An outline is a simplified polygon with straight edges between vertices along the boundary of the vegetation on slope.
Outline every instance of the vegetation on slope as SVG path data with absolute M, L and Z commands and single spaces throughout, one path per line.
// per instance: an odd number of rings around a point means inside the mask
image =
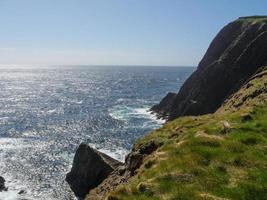
M 266 23 L 267 21 L 267 16 L 258 16 L 256 15 L 254 16 L 241 17 L 237 20 L 240 21 L 244 21 L 250 23 L 254 23 L 252 22 L 256 23 L 263 22 L 261 23 Z
M 161 128 L 153 132 L 142 139 L 133 147 L 137 149 L 142 145 L 152 140 L 161 144 L 161 147 L 154 153 L 146 157 L 136 176 L 130 179 L 128 183 L 120 186 L 117 190 L 109 194 L 107 200 L 147 200 L 151 199 L 160 200 L 164 199 L 173 200 L 201 199 L 210 200 L 236 199 L 249 200 L 263 200 L 267 199 L 267 104 L 266 100 L 267 86 L 267 71 L 263 71 L 255 76 L 224 104 L 225 108 L 220 109 L 217 113 L 195 117 L 182 117 L 166 124 Z

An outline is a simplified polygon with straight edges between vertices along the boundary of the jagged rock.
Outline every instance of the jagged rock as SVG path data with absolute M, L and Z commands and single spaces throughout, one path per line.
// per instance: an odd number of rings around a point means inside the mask
M 150 154 L 157 149 L 160 145 L 161 144 L 156 144 L 154 140 L 152 140 L 144 144 L 139 147 L 139 152 L 142 154 Z
M 123 175 L 125 173 L 126 169 L 126 167 L 124 166 L 120 166 L 120 168 L 119 166 L 117 170 L 119 175 Z
M 150 196 L 154 195 L 153 194 L 152 190 L 150 188 L 149 184 L 142 182 L 137 185 L 137 190 L 141 193 L 145 193 Z
M 21 195 L 22 194 L 26 194 L 26 191 L 25 190 L 21 190 L 17 193 Z
M 136 171 L 141 165 L 143 163 L 143 159 L 145 156 L 150 154 L 156 150 L 161 144 L 156 144 L 153 140 L 143 144 L 140 146 L 135 150 L 134 150 L 126 156 L 125 164 L 126 166 L 127 171 L 129 171 L 131 175 L 134 175 Z
M 151 108 L 151 111 L 156 113 L 159 118 L 163 118 L 167 117 L 168 113 L 170 112 L 171 106 L 175 98 L 176 94 L 177 93 L 170 93 L 172 92 L 169 93 L 161 100 L 159 104 L 155 105 Z
M 191 115 L 200 115 L 215 112 L 229 96 L 236 92 L 249 78 L 255 74 L 260 67 L 264 66 L 267 62 L 267 16 L 258 16 L 256 20 L 250 17 L 240 18 L 224 27 L 218 34 L 212 42 L 203 58 L 199 64 L 197 69 L 185 82 L 178 93 L 173 100 L 171 100 L 169 105 L 160 106 L 161 103 L 151 109 L 160 107 L 159 112 L 161 116 L 162 114 L 172 120 L 180 116 Z
M 120 200 L 118 198 L 111 195 L 110 195 L 105 199 L 108 200 Z
M 131 173 L 129 174 L 134 175 L 136 169 L 138 169 L 142 163 L 143 159 L 143 154 L 141 154 L 138 152 L 131 152 L 131 153 L 127 155 L 126 160 L 126 164 L 127 170 Z
M 1 175 L 0 178 L 0 192 L 5 191 L 9 190 L 7 189 L 9 188 L 5 187 L 5 180 Z
M 252 116 L 248 113 L 244 113 L 246 114 L 242 114 L 241 117 L 242 122 L 246 122 L 252 120 Z
M 92 190 L 91 190 L 87 196 L 87 200 L 93 200 L 112 199 L 112 195 L 107 197 L 105 195 L 109 193 L 107 192 L 113 191 L 120 185 L 128 182 L 129 179 L 136 174 L 138 170 L 143 163 L 143 159 L 148 155 L 152 154 L 158 148 L 162 145 L 161 143 L 157 143 L 153 140 L 152 140 L 145 143 L 135 146 L 130 153 L 126 156 L 125 163 L 124 165 L 120 166 L 109 175 L 102 183 Z
M 66 175 L 66 180 L 77 197 L 85 197 L 89 190 L 97 186 L 112 172 L 118 167 L 122 165 L 120 162 L 90 147 L 86 144 L 82 143 L 78 148 L 75 155 L 71 171 Z
M 158 113 L 160 117 L 165 117 L 171 120 L 177 117 L 187 115 L 198 115 L 215 112 L 222 104 L 225 100 L 233 94 L 252 77 L 263 66 L 267 64 L 267 17 L 257 17 L 257 21 L 250 17 L 245 17 L 232 22 L 222 29 L 212 42 L 203 58 L 199 64 L 197 69 L 186 81 L 181 88 L 178 94 L 173 93 L 169 93 L 159 104 L 154 106 L 151 110 Z M 89 183 L 92 180 L 96 180 L 98 187 L 91 190 L 86 199 L 94 200 L 97 199 L 118 199 L 112 195 L 106 196 L 110 191 L 113 191 L 120 185 L 128 182 L 133 175 L 135 175 L 142 164 L 145 157 L 157 149 L 159 145 L 152 141 L 139 146 L 137 145 L 133 148 L 131 153 L 127 155 L 124 167 L 117 168 L 99 185 L 100 181 L 94 175 L 94 179 L 86 179 L 85 183 Z M 76 158 L 76 163 L 75 172 L 79 177 L 72 183 L 76 188 L 81 189 L 74 184 L 78 183 L 81 185 L 79 181 L 87 177 L 87 173 L 93 173 L 97 166 L 106 166 L 109 175 L 110 171 L 110 167 L 102 162 L 96 164 L 96 159 L 93 159 L 88 163 L 83 161 L 77 162 L 81 159 Z M 190 174 L 168 174 L 167 177 L 176 181 L 190 183 L 194 180 L 194 176 Z M 222 133 L 228 133 L 232 128 L 227 120 L 222 123 Z M 139 191 L 146 191 L 145 185 L 139 185 Z M 254 96 L 263 91 L 255 90 L 248 98 L 252 95 Z M 93 151 L 93 155 L 97 154 L 96 158 L 102 160 L 101 156 Z M 183 128 L 177 126 L 176 131 L 182 132 Z M 87 171 L 92 162 L 94 167 L 88 172 Z M 240 160 L 235 160 L 235 165 L 240 165 Z M 219 167 L 219 168 L 224 173 L 226 169 Z M 202 162 L 210 163 L 209 159 Z M 81 171 L 86 171 L 86 173 L 82 173 Z M 87 190 L 91 189 L 87 186 Z

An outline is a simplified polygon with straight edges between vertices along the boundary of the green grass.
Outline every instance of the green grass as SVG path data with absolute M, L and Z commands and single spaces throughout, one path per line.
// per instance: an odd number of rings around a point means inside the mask
M 245 17 L 241 17 L 236 20 L 241 21 L 251 23 L 267 23 L 267 16 L 249 16 Z
M 152 140 L 162 144 L 158 150 L 145 158 L 142 166 L 138 171 L 136 176 L 132 177 L 127 184 L 122 185 L 108 195 L 108 200 L 223 200 L 229 199 L 236 200 L 263 200 L 267 199 L 267 70 L 265 67 L 258 75 L 253 78 L 246 84 L 221 107 L 216 113 L 197 117 L 181 117 L 173 121 L 166 124 L 161 128 L 154 131 L 138 141 L 134 147 L 136 150 L 146 143 Z M 226 121 L 231 127 L 225 127 Z
M 242 121 L 242 115 L 249 110 L 242 110 L 229 114 L 224 114 L 220 113 L 198 117 L 186 117 L 180 118 L 163 126 L 162 128 L 148 135 L 137 143 L 135 148 L 153 139 L 164 144 L 154 154 L 146 158 L 138 173 L 129 183 L 122 186 L 116 191 L 110 194 L 114 199 L 131 200 L 144 200 L 171 199 L 175 200 L 208 199 L 216 199 L 259 200 L 267 199 L 267 105 L 254 107 L 249 111 L 252 119 L 248 121 Z M 232 126 L 228 133 L 223 134 L 223 121 L 227 121 Z

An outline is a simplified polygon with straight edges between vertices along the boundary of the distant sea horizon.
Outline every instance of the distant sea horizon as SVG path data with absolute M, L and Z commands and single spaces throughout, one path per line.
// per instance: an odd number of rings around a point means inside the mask
M 40 68 L 63 67 L 157 67 L 167 67 L 182 68 L 187 67 L 192 68 L 196 68 L 196 65 L 133 65 L 129 64 L 123 65 L 109 64 L 105 65 L 97 64 L 93 65 L 95 64 L 0 64 L 0 68 L 13 67 L 11 68 L 26 67 L 32 68 L 33 67 Z

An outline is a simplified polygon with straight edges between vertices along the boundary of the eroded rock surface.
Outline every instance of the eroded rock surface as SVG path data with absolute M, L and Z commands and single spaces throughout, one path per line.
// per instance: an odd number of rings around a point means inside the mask
M 71 171 L 66 175 L 66 180 L 77 197 L 84 197 L 88 193 L 90 189 L 94 188 L 100 184 L 106 177 L 118 167 L 123 164 L 114 159 L 92 148 L 86 144 L 82 143 L 78 148 L 75 155 Z
M 106 194 L 114 190 L 121 184 L 128 182 L 132 176 L 133 177 L 136 174 L 138 170 L 143 163 L 144 158 L 148 155 L 150 155 L 158 149 L 161 144 L 156 143 L 152 140 L 139 146 L 132 149 L 132 150 L 126 157 L 124 165 L 121 166 L 117 168 L 100 184 L 95 188 L 88 193 L 86 200 L 101 200 L 105 199 Z
M 0 192 L 5 191 L 9 190 L 8 189 L 5 185 L 5 180 L 1 175 L 0 177 Z
M 171 107 L 176 96 L 176 93 L 171 93 L 171 92 L 169 93 L 161 100 L 159 104 L 155 105 L 151 108 L 151 111 L 156 113 L 159 118 L 168 118 L 168 114 L 170 113 L 171 109 Z
M 185 82 L 176 96 L 168 105 L 160 103 L 152 108 L 154 111 L 167 116 L 170 121 L 180 116 L 193 115 L 200 115 L 215 112 L 229 96 L 235 92 L 261 67 L 267 63 L 267 17 L 262 17 L 252 18 L 248 17 L 246 18 L 241 18 L 229 24 L 220 31 L 210 45 L 205 55 L 199 64 L 197 69 Z M 164 99 L 168 98 L 168 94 Z

